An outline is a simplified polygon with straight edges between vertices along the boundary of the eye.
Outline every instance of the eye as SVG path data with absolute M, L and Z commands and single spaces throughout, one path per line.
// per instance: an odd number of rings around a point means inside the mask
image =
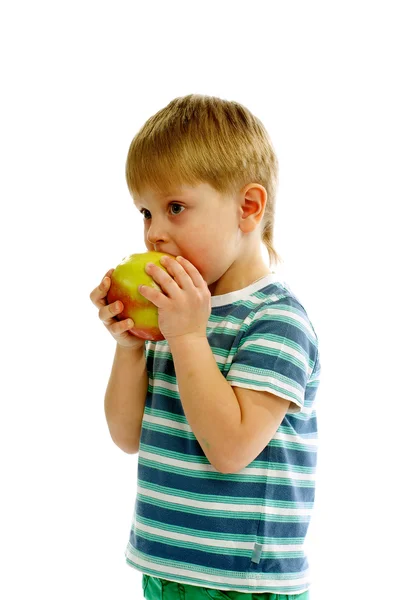
M 145 212 L 150 212 L 146 210 L 148 209 L 141 209 L 140 212 L 143 216 L 146 221 Z
M 185 208 L 181 205 L 176 203 L 172 203 L 168 206 L 172 206 L 170 207 L 174 206 L 179 208 L 183 208 L 183 209 Z M 179 213 L 181 212 L 177 213 L 178 214 L 181 214 Z M 175 214 L 176 214 L 176 213 L 172 213 Z
M 146 209 L 141 209 L 140 212 L 143 216 L 145 220 L 149 220 L 146 217 L 145 213 L 149 213 L 149 216 L 151 213 Z M 181 205 L 176 203 L 171 203 L 170 202 L 169 207 L 176 207 L 184 209 L 185 208 Z M 180 212 L 176 213 L 175 212 L 171 213 L 174 214 L 176 216 L 180 214 Z

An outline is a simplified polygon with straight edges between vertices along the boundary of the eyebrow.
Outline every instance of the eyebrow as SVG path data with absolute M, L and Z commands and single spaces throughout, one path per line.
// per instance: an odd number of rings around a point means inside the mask
M 163 204 L 169 203 L 174 201 L 175 200 L 177 202 L 181 202 L 193 200 L 193 198 L 186 195 L 183 198 L 183 193 L 181 192 L 177 192 L 175 193 L 169 194 L 160 198 L 157 199 L 157 202 Z M 134 199 L 134 204 L 138 209 L 145 208 L 141 202 L 137 204 L 136 203 Z M 181 196 L 181 198 L 178 197 Z

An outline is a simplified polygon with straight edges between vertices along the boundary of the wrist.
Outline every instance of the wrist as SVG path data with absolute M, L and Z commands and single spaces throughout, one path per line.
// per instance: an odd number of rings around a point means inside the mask
M 202 344 L 206 341 L 208 345 L 208 339 L 206 335 L 192 334 L 184 334 L 186 335 L 177 336 L 170 338 L 167 340 L 171 350 L 174 347 L 186 347 L 189 349 L 198 344 Z
M 123 346 L 118 343 L 117 343 L 116 347 L 116 351 L 117 351 L 119 355 L 128 357 L 131 356 L 135 356 L 140 355 L 144 353 L 145 345 L 135 346 L 131 347 L 127 346 Z

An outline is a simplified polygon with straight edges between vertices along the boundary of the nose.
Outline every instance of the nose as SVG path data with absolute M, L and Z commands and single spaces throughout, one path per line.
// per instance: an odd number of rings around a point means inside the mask
M 147 240 L 149 244 L 154 246 L 156 250 L 157 245 L 164 245 L 167 240 L 168 242 L 168 235 L 165 229 L 160 222 L 156 223 L 154 219 L 148 229 L 147 236 Z

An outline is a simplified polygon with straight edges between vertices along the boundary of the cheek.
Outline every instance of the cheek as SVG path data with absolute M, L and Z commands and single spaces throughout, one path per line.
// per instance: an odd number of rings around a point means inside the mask
M 213 283 L 220 278 L 229 266 L 230 256 L 236 245 L 236 241 L 232 241 L 230 222 L 223 224 L 221 219 L 217 220 L 201 224 L 197 227 L 192 229 L 182 242 L 181 250 L 185 252 L 184 256 L 194 265 L 208 284 Z
M 185 255 L 188 260 L 195 266 L 208 285 L 213 282 L 221 276 L 220 272 L 221 268 L 221 258 L 220 254 L 217 250 L 213 249 L 212 241 L 208 246 L 203 239 L 196 248 L 191 247 L 189 251 Z
M 196 268 L 205 280 L 207 281 L 210 275 L 210 268 L 212 261 L 210 254 L 210 248 L 207 244 L 205 238 L 199 238 L 197 244 L 191 243 L 189 248 L 182 248 L 182 254 L 185 249 L 184 255 Z

